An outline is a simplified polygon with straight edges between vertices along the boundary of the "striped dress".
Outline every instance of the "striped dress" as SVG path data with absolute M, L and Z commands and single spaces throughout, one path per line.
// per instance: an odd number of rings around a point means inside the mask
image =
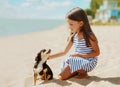
M 75 57 L 70 56 L 64 60 L 63 63 L 61 70 L 61 73 L 63 71 L 65 67 L 69 65 L 70 67 L 71 72 L 74 72 L 78 70 L 82 69 L 88 72 L 94 69 L 97 64 L 98 57 L 97 59 L 97 57 L 89 58 Z M 74 35 L 73 40 L 73 41 L 75 48 L 75 52 L 78 53 L 82 54 L 91 53 L 93 51 L 92 47 L 86 47 L 85 39 L 78 40 L 77 37 L 77 35 Z

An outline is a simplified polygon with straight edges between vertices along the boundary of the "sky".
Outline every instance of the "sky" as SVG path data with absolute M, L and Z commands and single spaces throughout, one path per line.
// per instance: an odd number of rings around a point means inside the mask
M 71 9 L 75 7 L 80 7 L 84 9 L 89 8 L 89 4 L 91 0 L 0 0 L 0 18 L 21 18 L 19 19 L 23 18 L 24 19 L 31 18 L 35 19 L 35 18 L 39 19 L 37 18 L 48 19 L 61 19 L 65 18 L 66 13 Z

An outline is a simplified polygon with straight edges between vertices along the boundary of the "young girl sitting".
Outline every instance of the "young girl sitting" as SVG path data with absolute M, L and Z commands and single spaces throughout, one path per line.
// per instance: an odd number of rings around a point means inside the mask
M 62 70 L 60 74 L 59 75 L 59 79 L 61 80 L 65 80 L 70 78 L 74 76 L 77 78 L 84 78 L 88 77 L 87 71 L 88 72 L 94 69 L 97 64 L 98 57 L 97 59 L 97 57 L 100 53 L 97 39 L 95 35 L 91 29 L 90 24 L 89 24 L 87 16 L 83 9 L 82 9 L 78 7 L 76 8 L 75 8 L 69 11 L 66 18 L 67 22 L 68 22 L 71 33 L 70 37 L 68 41 L 68 43 L 66 47 L 63 52 L 61 52 L 54 54 L 50 55 L 49 58 L 50 59 L 62 56 L 68 53 L 68 52 L 74 43 L 75 49 L 75 53 L 74 53 L 64 60 Z

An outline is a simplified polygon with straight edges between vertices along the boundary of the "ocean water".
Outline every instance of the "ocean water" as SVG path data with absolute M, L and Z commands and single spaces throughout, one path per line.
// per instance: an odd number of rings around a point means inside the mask
M 61 20 L 57 19 L 59 20 L 55 19 L 0 19 L 0 36 L 9 36 L 13 35 L 24 34 L 28 33 L 35 32 L 48 29 L 53 29 L 58 26 L 63 24 L 64 22 L 65 24 L 65 20 Z

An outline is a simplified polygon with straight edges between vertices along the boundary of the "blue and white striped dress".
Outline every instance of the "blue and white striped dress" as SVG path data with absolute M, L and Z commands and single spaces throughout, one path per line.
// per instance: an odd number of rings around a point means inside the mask
M 69 56 L 69 57 L 65 59 L 62 66 L 61 71 L 63 71 L 65 67 L 69 65 L 72 73 L 73 72 L 74 72 L 78 70 L 82 69 L 88 72 L 94 69 L 97 64 L 98 57 L 97 59 L 97 57 L 89 58 L 75 57 Z M 92 47 L 87 47 L 86 44 L 85 39 L 78 40 L 77 37 L 77 35 L 74 35 L 73 40 L 73 41 L 75 48 L 75 52 L 78 53 L 82 54 L 91 53 L 93 51 Z

